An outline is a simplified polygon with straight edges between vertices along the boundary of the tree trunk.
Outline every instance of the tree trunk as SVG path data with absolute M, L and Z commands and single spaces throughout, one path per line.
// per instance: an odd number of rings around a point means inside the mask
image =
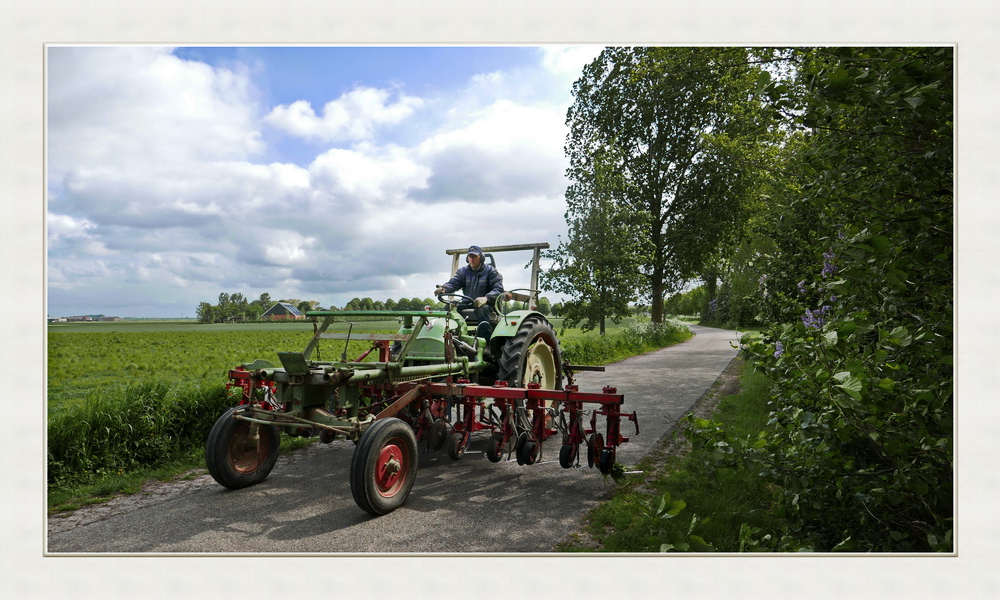
M 662 246 L 662 236 L 657 230 L 653 236 L 653 242 L 654 246 L 651 285 L 652 306 L 651 307 L 651 319 L 653 323 L 660 324 L 663 322 L 664 302 L 664 252 Z
M 652 302 L 651 319 L 653 323 L 659 324 L 663 322 L 664 284 L 662 278 L 662 269 L 655 269 L 652 284 Z
M 702 308 L 702 312 L 703 318 L 707 318 L 711 319 L 715 317 L 714 315 L 710 315 L 708 308 L 713 300 L 715 300 L 717 291 L 717 282 L 718 278 L 715 269 L 713 269 L 703 275 L 703 279 L 705 283 L 706 295 L 705 303 Z

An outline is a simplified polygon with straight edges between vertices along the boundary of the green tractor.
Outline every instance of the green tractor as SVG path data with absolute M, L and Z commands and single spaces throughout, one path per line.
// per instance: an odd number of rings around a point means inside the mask
M 492 386 L 496 381 L 505 381 L 510 387 L 524 387 L 536 383 L 543 389 L 562 389 L 563 368 L 559 344 L 554 328 L 544 315 L 538 311 L 538 283 L 540 251 L 549 247 L 547 243 L 530 244 L 484 247 L 484 260 L 495 266 L 493 253 L 529 250 L 533 252 L 529 287 L 510 289 L 496 299 L 489 322 L 484 324 L 478 320 L 472 310 L 455 310 L 455 306 L 464 302 L 471 303 L 472 299 L 460 294 L 442 294 L 438 299 L 447 304 L 449 312 L 454 310 L 462 317 L 459 321 L 437 321 L 417 334 L 414 348 L 409 351 L 405 364 L 424 364 L 445 360 L 444 331 L 449 326 L 459 339 L 473 337 L 475 344 L 483 348 L 484 359 L 482 369 L 470 377 L 475 383 Z M 459 257 L 465 249 L 452 249 L 445 252 L 453 257 L 452 273 L 457 271 Z M 460 349 L 471 358 L 476 348 L 466 344 Z M 410 334 L 413 330 L 404 326 L 398 333 Z M 396 343 L 393 349 L 397 354 L 402 343 Z

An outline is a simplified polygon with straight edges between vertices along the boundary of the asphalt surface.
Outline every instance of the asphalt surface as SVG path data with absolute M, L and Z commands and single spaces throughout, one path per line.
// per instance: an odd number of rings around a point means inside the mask
M 515 461 L 490 463 L 484 453 L 488 432 L 474 434 L 469 450 L 458 462 L 450 459 L 445 451 L 421 455 L 416 482 L 404 506 L 385 516 L 371 517 L 354 503 L 347 477 L 354 444 L 341 441 L 313 446 L 281 458 L 267 480 L 253 487 L 234 491 L 220 487 L 207 474 L 185 482 L 161 485 L 135 497 L 121 498 L 101 507 L 83 509 L 70 517 L 50 517 L 46 546 L 49 554 L 170 553 L 353 553 L 546 553 L 580 528 L 584 514 L 612 494 L 614 482 L 583 463 L 582 468 L 564 469 L 558 465 L 558 441 L 547 442 L 541 462 L 521 467 Z M 597 391 L 610 384 L 625 396 L 624 411 L 637 411 L 640 435 L 627 420 L 621 432 L 631 439 L 618 449 L 617 460 L 627 466 L 639 462 L 710 387 L 736 355 L 736 332 L 693 326 L 695 337 L 684 343 L 607 366 L 605 372 L 582 372 L 575 377 L 582 391 Z

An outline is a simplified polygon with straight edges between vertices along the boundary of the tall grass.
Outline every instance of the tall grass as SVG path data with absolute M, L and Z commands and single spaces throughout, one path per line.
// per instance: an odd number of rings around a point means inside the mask
M 234 401 L 226 394 L 224 383 L 202 386 L 174 385 L 162 381 L 137 383 L 112 392 L 93 392 L 81 403 L 50 416 L 48 423 L 48 482 L 58 487 L 88 481 L 100 476 L 159 466 L 194 447 L 201 447 L 212 425 L 218 417 Z
M 656 324 L 649 322 L 635 322 L 601 336 L 593 333 L 583 333 L 578 330 L 562 331 L 559 336 L 562 356 L 572 364 L 583 365 L 602 365 L 651 351 L 690 339 L 693 335 L 686 325 L 673 321 L 667 321 L 661 324 Z

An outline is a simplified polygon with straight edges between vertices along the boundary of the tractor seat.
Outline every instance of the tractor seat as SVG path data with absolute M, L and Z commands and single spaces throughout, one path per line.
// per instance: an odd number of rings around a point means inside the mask
M 488 341 L 490 338 L 495 325 L 499 322 L 499 316 L 492 310 L 484 307 L 479 309 L 469 308 L 460 308 L 459 313 L 470 327 L 475 329 L 475 335 Z

